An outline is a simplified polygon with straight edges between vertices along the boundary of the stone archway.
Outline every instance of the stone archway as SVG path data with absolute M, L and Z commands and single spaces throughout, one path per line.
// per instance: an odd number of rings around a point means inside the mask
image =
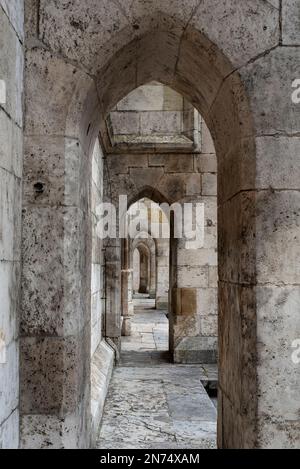
M 156 248 L 155 241 L 150 235 L 144 238 L 142 232 L 141 235 L 135 238 L 132 243 L 131 250 L 131 264 L 133 267 L 133 258 L 132 258 L 134 250 L 136 249 L 140 250 L 140 248 L 144 248 L 148 253 L 149 262 L 148 269 L 148 292 L 150 298 L 155 298 L 156 294 L 156 279 L 157 275 L 156 268 L 157 270 L 156 261 Z
M 149 283 L 150 259 L 150 253 L 148 247 L 146 246 L 142 243 L 138 246 L 138 248 L 140 252 L 140 278 L 139 293 L 145 294 L 149 294 L 150 287 Z
M 298 311 L 289 305 L 299 296 L 299 262 L 287 267 L 285 257 L 299 259 L 299 201 L 298 182 L 285 177 L 294 154 L 295 122 L 300 113 L 290 102 L 290 77 L 296 73 L 299 61 L 299 50 L 292 47 L 282 47 L 280 12 L 275 3 L 254 0 L 249 3 L 235 0 L 194 2 L 172 2 L 172 14 L 166 14 L 170 3 L 147 7 L 138 1 L 133 9 L 123 11 L 113 2 L 103 2 L 88 10 L 91 2 L 86 2 L 75 10 L 63 10 L 55 0 L 44 2 L 27 2 L 27 20 L 25 147 L 23 223 L 23 250 L 21 338 L 21 431 L 23 447 L 88 447 L 90 443 L 90 342 L 88 290 L 90 247 L 88 228 L 87 190 L 90 168 L 90 155 L 99 127 L 99 121 L 120 98 L 139 85 L 153 79 L 166 83 L 187 97 L 204 117 L 213 135 L 218 158 L 219 196 L 219 310 L 220 382 L 218 445 L 223 448 L 272 447 L 280 442 L 289 448 L 299 444 L 293 437 L 299 430 L 295 389 L 299 381 L 290 358 L 287 337 L 292 338 L 299 327 Z M 111 242 L 106 252 L 112 292 L 119 282 L 119 247 Z M 272 159 L 280 156 L 277 149 L 281 146 L 290 148 L 289 163 L 278 158 L 278 172 L 272 171 Z M 279 249 L 288 227 L 291 234 L 287 253 Z M 288 416 L 285 410 L 286 388 L 292 389 Z M 273 359 L 280 351 L 284 365 L 281 372 Z M 112 312 L 119 309 L 118 298 L 115 294 L 109 305 Z M 35 187 L 43 176 L 43 190 L 37 198 Z M 99 20 L 103 27 L 89 25 L 89 15 Z M 81 34 L 81 27 L 91 29 L 91 34 Z M 115 22 L 116 28 L 112 38 L 109 26 Z M 69 21 L 72 14 L 84 22 Z M 120 327 L 117 321 L 112 336 Z M 45 295 L 45 284 L 51 293 Z

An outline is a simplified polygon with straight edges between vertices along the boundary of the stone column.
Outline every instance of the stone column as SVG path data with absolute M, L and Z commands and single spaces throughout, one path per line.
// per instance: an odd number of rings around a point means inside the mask
M 174 361 L 178 363 L 217 363 L 217 286 L 212 274 L 217 269 L 217 250 L 212 243 L 216 243 L 216 237 L 210 237 L 212 228 L 216 231 L 216 214 L 217 210 L 216 201 L 216 196 L 208 197 L 201 193 L 201 185 L 200 176 L 197 175 L 194 182 L 194 195 L 181 201 L 183 207 L 183 203 L 192 203 L 195 208 L 197 203 L 204 205 L 204 218 L 199 221 L 199 231 L 204 229 L 204 244 L 198 247 L 191 245 L 188 235 L 184 233 L 181 239 L 171 240 L 172 260 L 170 294 L 171 298 L 170 319 L 170 338 L 172 342 Z M 197 190 L 200 195 L 196 194 Z
M 1 45 L 0 62 L 0 206 L 0 298 L 1 302 L 0 327 L 0 449 L 17 449 L 19 445 L 19 331 L 20 309 L 21 259 L 21 229 L 22 195 L 23 145 L 23 104 L 24 54 L 23 50 L 24 34 L 23 28 L 22 1 L 16 2 L 6 2 L 0 1 L 0 41 Z
M 133 304 L 133 272 L 130 268 L 130 259 L 131 255 L 130 250 L 130 241 L 126 239 L 122 241 L 122 260 L 121 283 L 121 287 L 122 291 L 121 296 L 121 303 L 122 325 L 122 336 L 131 336 L 131 319 L 134 313 Z
M 105 317 L 103 334 L 105 338 L 110 338 L 118 348 L 120 348 L 121 332 L 121 267 L 120 250 L 121 252 L 120 244 L 118 239 L 106 240 L 105 247 L 105 293 L 106 302 L 105 311 Z
M 170 239 L 157 239 L 157 247 L 156 266 L 157 274 L 156 283 L 156 301 L 157 309 L 168 309 L 168 301 L 169 279 L 169 251 Z
M 151 299 L 155 299 L 156 297 L 156 258 L 155 251 L 151 250 L 150 251 L 150 273 L 149 292 L 149 296 Z

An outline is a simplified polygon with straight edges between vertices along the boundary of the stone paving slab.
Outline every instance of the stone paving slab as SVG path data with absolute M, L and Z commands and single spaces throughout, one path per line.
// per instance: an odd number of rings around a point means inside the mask
M 216 422 L 217 414 L 216 409 L 204 388 L 201 381 L 216 377 L 216 369 L 210 365 L 174 365 L 170 363 L 170 356 L 167 351 L 168 345 L 168 322 L 163 312 L 156 311 L 153 315 L 147 311 L 142 310 L 134 317 L 134 334 L 130 337 L 123 338 L 121 360 L 119 365 L 114 370 L 108 393 L 98 440 L 97 448 L 106 449 L 187 449 L 216 448 Z M 165 347 L 164 351 L 159 347 Z

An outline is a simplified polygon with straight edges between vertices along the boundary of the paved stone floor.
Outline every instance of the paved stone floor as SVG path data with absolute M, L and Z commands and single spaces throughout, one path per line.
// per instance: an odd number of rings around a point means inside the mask
M 149 301 L 143 302 L 139 300 L 133 323 L 133 333 L 131 337 L 123 337 L 122 342 L 122 351 L 120 364 L 114 371 L 105 406 L 97 447 L 104 449 L 157 449 L 214 448 L 216 444 L 216 408 L 208 396 L 201 382 L 207 380 L 211 376 L 215 377 L 216 369 L 210 365 L 175 365 L 170 363 L 168 353 L 168 321 L 164 312 L 150 309 L 151 305 Z

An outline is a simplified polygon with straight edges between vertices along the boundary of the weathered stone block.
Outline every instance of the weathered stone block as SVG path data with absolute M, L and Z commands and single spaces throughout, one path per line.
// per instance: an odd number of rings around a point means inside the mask
M 202 175 L 202 195 L 205 196 L 216 196 L 217 194 L 217 175 L 215 174 L 211 174 L 207 173 Z
M 17 339 L 19 322 L 20 285 L 21 269 L 19 262 L 10 262 L 0 261 L 0 293 L 2 314 L 0 316 L 0 330 L 3 335 L 7 346 L 14 340 Z
M 0 448 L 5 449 L 14 450 L 19 448 L 19 411 L 15 410 L 9 417 L 0 427 Z
M 253 2 L 240 2 L 237 0 L 206 0 L 201 2 L 197 11 L 189 25 L 200 30 L 215 44 L 221 44 L 222 50 L 225 56 L 229 57 L 234 67 L 238 67 L 267 50 L 275 46 L 279 43 L 279 10 L 275 8 L 268 2 L 261 2 L 257 0 Z M 223 20 L 224 16 L 230 19 L 230 26 L 225 28 Z
M 20 407 L 23 414 L 41 414 L 56 415 L 62 417 L 76 411 L 84 395 L 84 387 L 87 379 L 88 367 L 90 352 L 90 343 L 85 335 L 78 336 L 60 337 L 48 337 L 40 338 L 28 337 L 20 339 L 20 346 L 21 358 L 20 365 L 21 369 L 20 384 Z
M 160 31 L 156 31 L 153 35 L 153 29 L 150 33 L 148 28 L 147 34 L 141 37 L 136 46 L 137 50 L 137 84 L 141 85 L 153 80 L 162 81 L 162 77 L 165 77 L 167 82 L 171 83 L 173 79 L 177 60 L 180 40 L 180 36 L 171 33 L 164 28 Z M 157 50 L 163 50 L 165 54 L 157 54 Z
M 179 266 L 177 270 L 177 281 L 179 287 L 194 288 L 203 288 L 208 287 L 208 267 L 191 266 L 187 266 L 181 267 Z
M 21 329 L 22 334 L 31 334 L 71 335 L 81 330 L 88 317 L 86 316 L 88 284 L 90 277 L 90 266 L 88 266 L 88 258 L 86 232 L 88 226 L 85 218 L 80 210 L 75 208 L 60 208 L 27 208 L 23 215 L 23 283 Z
M 24 0 L 0 0 L 0 4 L 6 13 L 10 21 L 17 33 L 20 39 L 23 40 L 24 34 Z
M 259 190 L 261 188 L 284 189 L 300 189 L 300 167 L 299 163 L 300 147 L 300 137 L 289 137 L 279 136 L 277 137 L 261 137 L 256 139 L 257 157 L 257 163 L 256 186 Z
M 217 337 L 218 335 L 218 319 L 217 315 L 210 315 L 212 316 L 205 317 L 201 317 L 200 322 L 200 332 L 202 336 L 206 337 Z
M 200 195 L 201 193 L 201 176 L 198 174 L 193 174 L 187 177 L 186 178 L 186 194 L 187 196 Z
M 290 284 L 300 284 L 300 195 L 299 191 L 263 191 L 258 193 L 257 198 L 256 239 L 256 260 L 257 280 L 259 283 Z
M 197 293 L 196 289 L 185 288 L 181 288 L 183 289 L 180 289 L 181 303 L 181 308 L 180 314 L 185 316 L 186 315 L 192 315 L 196 314 L 197 308 Z
M 112 171 L 116 174 L 125 174 L 129 173 L 129 168 L 143 168 L 147 167 L 148 163 L 148 155 L 142 154 L 133 154 L 135 155 L 129 154 L 121 155 L 115 154 L 111 154 L 107 159 L 107 163 Z
M 217 288 L 206 288 L 204 289 L 202 288 L 197 290 L 197 312 L 203 317 L 214 315 L 218 314 L 218 295 Z M 217 329 L 213 332 L 217 335 Z M 215 334 L 210 334 L 213 335 Z
M 204 120 L 202 118 L 201 127 L 201 152 L 204 154 L 208 154 L 215 155 L 215 148 L 213 140 L 210 132 Z
M 300 303 L 300 286 L 263 286 L 256 289 L 258 326 L 257 330 L 258 348 L 258 381 L 260 397 L 258 411 L 261 422 L 265 421 L 275 439 L 282 437 L 280 429 L 286 425 L 295 423 L 299 421 L 299 394 L 300 384 L 299 365 L 293 362 L 292 355 L 295 350 L 292 346 L 294 340 L 299 339 L 300 335 L 300 319 L 299 315 Z M 273 445 L 272 438 L 268 439 L 266 434 L 265 443 L 269 447 Z M 300 439 L 295 434 L 295 441 Z M 274 383 L 274 376 L 277 377 Z
M 158 82 L 153 82 L 148 84 L 140 86 L 124 98 L 117 104 L 116 109 L 119 111 L 164 111 L 162 110 L 176 111 L 181 110 L 183 106 L 183 97 L 170 88 L 166 88 Z M 166 91 L 169 95 L 165 96 Z
M 159 112 L 145 112 L 141 113 L 140 118 L 140 126 L 141 134 L 146 135 L 151 135 L 157 133 L 162 135 L 175 134 L 180 134 L 182 130 L 182 116 L 180 111 L 164 111 L 163 113 Z
M 168 174 L 163 177 L 160 182 L 160 187 L 162 190 L 162 192 L 168 202 L 172 204 L 172 203 L 180 201 L 180 200 L 185 192 L 186 188 L 184 178 L 180 175 L 176 174 L 172 175 Z
M 219 207 L 218 254 L 219 270 L 220 280 L 229 280 L 233 282 L 251 283 L 252 284 L 256 282 L 257 257 L 256 248 L 257 250 L 256 213 L 256 203 L 257 197 L 256 193 L 249 192 L 239 194 L 225 204 Z
M 198 363 L 209 364 L 215 364 L 217 361 L 217 339 L 208 337 L 202 337 L 187 337 L 181 340 L 179 344 L 175 348 L 173 357 L 175 363 L 188 364 L 194 364 Z
M 142 133 L 144 133 L 140 123 L 140 117 L 139 113 L 135 112 L 122 112 L 114 111 L 110 113 L 110 117 L 114 132 L 115 135 L 139 135 L 142 129 Z
M 0 260 L 13 261 L 20 261 L 20 245 L 21 223 L 21 181 L 12 174 L 0 168 Z
M 232 197 L 241 191 L 248 191 L 256 187 L 257 167 L 258 163 L 256 161 L 256 152 L 255 139 L 251 137 L 249 138 L 244 138 L 240 141 L 237 140 L 233 147 L 229 150 L 227 154 L 221 157 L 218 167 L 218 197 L 220 202 L 224 202 Z
M 210 265 L 208 269 L 209 273 L 209 287 L 212 288 L 216 288 L 218 285 L 218 267 L 212 267 Z
M 23 91 L 23 76 L 24 60 L 22 46 L 8 18 L 2 9 L 0 9 L 0 33 L 1 39 L 0 75 L 2 80 L 5 80 L 6 86 L 6 103 L 1 105 L 13 120 L 20 127 L 22 127 L 23 121 L 22 95 Z M 5 8 L 8 13 L 8 4 L 11 2 L 5 2 L 6 4 Z
M 256 305 L 256 292 L 253 286 L 246 287 L 220 281 L 219 286 L 219 380 L 219 385 L 221 392 L 228 396 L 232 417 L 245 419 L 248 428 L 240 427 L 246 430 L 242 436 L 246 441 L 249 437 L 248 446 L 256 443 L 249 436 L 255 429 L 255 423 L 257 407 L 257 384 L 256 373 L 257 355 L 256 342 L 257 338 Z M 227 425 L 226 434 L 230 436 L 228 430 L 232 424 L 230 415 L 222 416 Z M 225 443 L 225 447 L 231 447 L 235 438 Z
M 130 168 L 130 175 L 132 182 L 138 191 L 148 186 L 155 189 L 161 182 L 164 172 L 162 168 Z
M 22 139 L 23 141 L 22 131 L 5 113 L 1 108 L 0 111 L 0 139 L 1 143 L 0 150 L 0 154 L 1 168 L 5 169 L 10 172 L 14 174 L 21 179 L 23 166 L 22 159 L 23 161 L 23 150 Z
M 282 40 L 284 45 L 300 45 L 300 5 L 298 0 L 282 0 Z
M 196 156 L 196 167 L 198 172 L 205 173 L 216 173 L 217 171 L 217 158 L 215 154 L 201 154 Z
M 53 50 L 82 65 L 96 76 L 100 66 L 104 65 L 120 48 L 124 44 L 130 42 L 133 35 L 133 29 L 129 27 L 127 18 L 117 5 L 110 3 L 96 3 L 92 0 L 87 0 L 84 6 L 76 4 L 70 4 L 68 8 L 61 10 L 60 5 L 57 5 L 54 0 L 47 1 L 41 0 L 40 5 L 40 19 L 39 26 L 40 38 Z M 114 31 L 115 40 L 111 43 L 110 39 L 112 31 Z M 90 34 L 83 34 L 87 27 Z
M 93 447 L 99 432 L 99 428 L 106 396 L 114 365 L 114 351 L 103 339 L 92 358 L 91 367 L 91 403 L 92 425 L 92 447 Z
M 199 267 L 207 265 L 213 266 L 217 266 L 217 254 L 216 249 L 208 249 L 186 250 L 182 250 L 178 250 L 177 259 L 178 266 L 194 267 L 199 266 Z
M 193 154 L 156 154 L 154 155 L 149 155 L 149 166 L 163 166 L 166 173 L 184 173 L 193 172 Z
M 26 60 L 26 69 L 25 71 L 27 79 L 26 96 L 26 129 L 27 135 L 50 135 L 63 136 L 67 135 L 76 138 L 80 135 L 83 144 L 84 138 L 87 138 L 87 131 L 91 123 L 90 119 L 87 123 L 81 122 L 78 127 L 78 119 L 85 119 L 84 104 L 87 97 L 89 89 L 93 85 L 88 75 L 75 67 L 67 63 L 63 59 L 53 56 L 48 50 L 35 48 L 27 51 Z M 89 103 L 91 109 L 95 103 Z M 91 113 L 88 118 L 91 119 Z
M 278 47 L 253 63 L 242 68 L 240 72 L 250 98 L 254 121 L 257 135 L 262 135 L 293 134 L 299 132 L 300 128 L 300 106 L 292 101 L 292 94 L 294 90 L 291 86 L 296 76 L 298 78 L 298 66 L 300 59 L 300 50 L 296 47 Z
M 20 445 L 21 449 L 76 449 L 80 448 L 89 450 L 90 444 L 89 438 L 85 431 L 84 425 L 81 421 L 80 411 L 83 409 L 80 406 L 77 411 L 69 414 L 61 418 L 55 415 L 35 415 L 21 415 L 21 440 Z
M 1 398 L 0 415 L 0 426 L 18 406 L 19 402 L 19 350 L 17 341 L 13 340 L 12 342 L 6 344 L 6 363 L 0 364 L 0 394 Z M 4 444 L 2 448 L 5 448 Z
M 79 142 L 72 139 L 66 139 L 62 137 L 28 137 L 25 139 L 24 182 L 24 203 L 41 206 L 75 206 L 87 211 L 88 201 L 88 179 L 90 175 L 89 167 Z

